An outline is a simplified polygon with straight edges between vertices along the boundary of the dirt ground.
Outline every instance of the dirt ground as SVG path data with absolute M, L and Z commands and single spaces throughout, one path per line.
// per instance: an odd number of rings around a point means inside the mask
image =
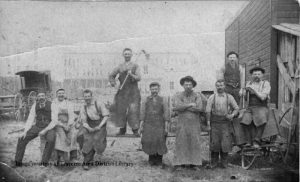
M 96 156 L 94 161 L 100 161 L 107 165 L 94 166 L 88 171 L 84 171 L 81 166 L 73 167 L 66 167 L 62 169 L 55 166 L 43 167 L 37 165 L 31 166 L 27 166 L 16 168 L 16 171 L 28 181 L 41 181 L 54 182 L 58 181 L 69 182 L 77 182 L 81 181 L 92 182 L 107 181 L 120 182 L 155 181 L 159 182 L 206 181 L 289 181 L 293 181 L 292 176 L 281 168 L 267 166 L 249 170 L 245 170 L 236 165 L 226 169 L 222 169 L 218 168 L 213 170 L 202 168 L 197 171 L 189 169 L 185 169 L 177 171 L 172 171 L 172 162 L 175 138 L 168 138 L 168 146 L 169 152 L 164 157 L 165 168 L 155 167 L 149 166 L 147 162 L 148 159 L 146 154 L 138 150 L 140 143 L 140 138 L 117 138 L 109 137 L 107 147 L 102 156 Z M 0 121 L 0 161 L 9 164 L 14 158 L 17 140 L 20 133 L 7 134 L 11 131 L 23 128 L 24 122 L 6 121 Z M 39 137 L 29 143 L 26 150 L 23 162 L 39 162 L 41 156 L 39 148 L 40 142 Z M 203 143 L 204 154 L 204 158 L 208 159 L 207 143 Z M 116 128 L 108 124 L 108 132 L 112 133 L 116 132 Z M 78 160 L 81 161 L 82 157 Z

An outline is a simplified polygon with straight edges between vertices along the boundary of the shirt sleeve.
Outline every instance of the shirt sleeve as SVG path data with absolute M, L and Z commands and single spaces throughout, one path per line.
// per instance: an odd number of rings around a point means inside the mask
M 112 84 L 116 84 L 115 78 L 119 72 L 119 67 L 121 66 L 117 66 L 117 67 L 113 69 L 113 70 L 109 75 L 109 82 Z
M 146 99 L 144 96 L 141 100 L 140 116 L 140 120 L 143 121 L 145 120 L 145 111 L 146 113 L 145 109 Z
M 80 118 L 82 123 L 87 123 L 87 117 L 84 107 L 84 105 L 83 105 L 80 110 Z
M 213 97 L 215 95 L 212 95 L 208 98 L 206 108 L 206 112 L 209 113 L 212 111 Z
M 262 93 L 267 95 L 268 96 L 269 96 L 271 89 L 270 83 L 267 81 L 265 81 L 262 88 L 262 92 L 261 90 Z
M 55 103 L 53 102 L 52 101 L 51 108 L 51 122 L 54 122 L 52 121 L 57 122 L 58 122 L 58 110 Z
M 229 103 L 229 104 L 233 109 L 234 110 L 239 110 L 239 107 L 236 102 L 232 95 L 228 95 Z
M 136 75 L 135 80 L 140 81 L 141 79 L 141 73 L 140 68 L 137 64 L 136 66 L 135 75 L 135 77 Z
M 100 110 L 103 117 L 108 116 L 109 116 L 109 112 L 107 108 L 105 106 L 104 102 L 97 101 L 98 104 L 99 102 L 99 105 L 97 105 L 99 110 Z
M 74 122 L 75 118 L 74 107 L 71 106 L 73 106 L 69 101 L 68 103 L 68 107 L 69 119 L 69 123 L 68 121 L 69 125 L 70 125 L 74 123 L 75 121 Z
M 25 127 L 24 126 L 25 131 L 28 131 L 32 126 L 34 122 L 36 115 L 35 109 L 36 107 L 36 103 L 34 103 L 31 108 L 30 111 L 29 115 L 26 122 Z
M 164 115 L 163 116 L 165 121 L 170 121 L 170 111 L 167 98 L 165 97 L 163 97 L 163 103 Z

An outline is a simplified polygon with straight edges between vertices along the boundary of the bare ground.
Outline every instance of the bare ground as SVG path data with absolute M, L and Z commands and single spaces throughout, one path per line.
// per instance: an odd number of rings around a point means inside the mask
M 174 138 L 169 138 L 167 142 L 169 151 L 164 157 L 165 168 L 155 167 L 149 166 L 147 162 L 148 156 L 141 151 L 137 151 L 140 144 L 140 138 L 108 138 L 107 148 L 101 157 L 96 155 L 95 161 L 105 162 L 108 165 L 94 166 L 88 171 L 84 171 L 81 166 L 73 167 L 66 167 L 62 169 L 55 166 L 43 167 L 37 165 L 31 166 L 27 166 L 16 168 L 16 171 L 28 181 L 55 181 L 71 182 L 84 181 L 88 182 L 109 181 L 123 182 L 152 181 L 172 182 L 191 181 L 293 181 L 292 175 L 279 168 L 274 165 L 266 165 L 256 169 L 245 170 L 238 166 L 239 156 L 231 157 L 231 162 L 238 164 L 226 169 L 216 169 L 212 170 L 203 168 L 197 171 L 189 169 L 183 169 L 179 171 L 172 171 L 172 162 L 174 146 Z M 19 129 L 23 127 L 24 122 L 6 121 L 1 121 L 0 130 L 0 161 L 9 164 L 14 158 L 17 140 L 20 133 L 7 134 L 11 131 Z M 39 162 L 41 157 L 39 148 L 40 144 L 39 137 L 28 144 L 25 154 L 23 162 Z M 203 143 L 203 147 L 205 155 L 204 158 L 208 158 L 207 148 L 207 143 Z M 108 124 L 108 131 L 113 134 L 117 130 Z M 116 164 L 123 161 L 121 166 Z M 82 157 L 78 160 L 82 162 Z M 130 164 L 128 167 L 124 163 Z M 263 164 L 262 160 L 258 160 Z

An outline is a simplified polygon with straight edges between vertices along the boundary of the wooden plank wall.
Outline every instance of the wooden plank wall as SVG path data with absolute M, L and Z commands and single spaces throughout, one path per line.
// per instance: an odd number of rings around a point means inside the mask
M 283 23 L 299 23 L 299 14 L 300 10 L 299 6 L 295 0 L 251 0 L 247 6 L 242 11 L 225 30 L 225 47 L 226 53 L 233 50 L 239 53 L 240 57 L 240 64 L 247 63 L 246 72 L 246 78 L 249 79 L 249 70 L 257 63 L 259 58 L 261 66 L 266 70 L 266 73 L 264 79 L 269 80 L 272 88 L 271 95 L 271 102 L 276 104 L 278 95 L 277 90 L 278 85 L 277 80 L 278 73 L 276 65 L 276 54 L 277 40 L 277 35 L 272 29 L 272 25 Z

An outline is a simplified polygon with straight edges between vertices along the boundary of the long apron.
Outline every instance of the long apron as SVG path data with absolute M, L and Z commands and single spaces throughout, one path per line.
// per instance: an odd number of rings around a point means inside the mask
M 167 152 L 166 142 L 165 123 L 163 116 L 164 112 L 163 105 L 163 99 L 159 96 L 155 102 L 152 98 L 149 98 L 148 96 L 145 109 L 146 113 L 145 114 L 144 129 L 141 140 L 142 146 L 143 151 L 149 155 L 152 155 L 157 153 L 160 155 L 166 154 Z
M 232 148 L 232 141 L 230 131 L 230 121 L 224 116 L 220 116 L 212 114 L 211 121 L 211 137 L 210 150 L 214 152 L 230 152 Z
M 92 132 L 88 132 L 88 131 L 86 128 L 82 127 L 83 132 L 82 130 L 80 133 L 82 132 L 83 134 L 84 139 L 83 143 L 82 152 L 87 154 L 88 153 L 93 149 L 98 153 L 96 154 L 102 154 L 106 148 L 107 142 L 106 136 L 107 136 L 106 124 L 102 126 L 100 130 Z M 87 121 L 88 125 L 92 128 L 94 128 L 100 124 L 102 120 L 102 116 L 99 120 L 92 120 L 87 116 Z
M 114 99 L 114 103 L 111 109 L 112 113 L 112 119 L 117 127 L 122 127 L 120 128 L 126 127 L 126 122 L 128 121 L 129 126 L 134 129 L 138 129 L 139 127 L 139 119 L 140 105 L 141 97 L 140 92 L 138 88 L 138 82 L 133 79 L 129 76 L 128 77 L 122 89 L 117 92 Z M 119 74 L 119 78 L 118 78 L 121 84 L 124 82 L 127 74 L 127 70 L 122 70 Z M 133 67 L 131 72 L 135 73 L 137 67 Z
M 192 112 L 188 111 L 183 111 L 185 112 L 179 112 L 178 117 L 178 119 L 176 135 L 175 152 L 174 157 L 174 165 L 190 164 L 197 165 L 202 165 L 202 161 L 203 157 L 201 153 L 201 145 L 203 141 L 200 135 L 201 134 L 201 130 L 199 114 L 196 114 Z
M 58 150 L 66 152 L 68 152 L 70 151 L 71 139 L 70 131 L 65 131 L 62 126 L 57 126 L 55 127 L 56 135 L 55 149 Z M 67 109 L 60 109 L 58 115 L 58 122 L 59 122 L 64 125 L 67 126 L 68 124 L 69 117 Z

